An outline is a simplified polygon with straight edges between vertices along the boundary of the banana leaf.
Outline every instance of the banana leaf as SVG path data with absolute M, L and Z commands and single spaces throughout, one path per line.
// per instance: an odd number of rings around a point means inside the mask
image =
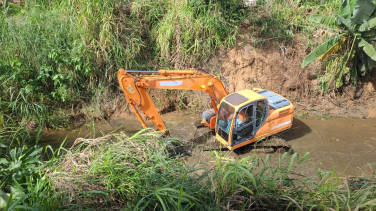
M 363 39 L 362 38 L 360 42 L 359 42 L 358 46 L 362 48 L 365 53 L 373 60 L 376 61 L 376 52 L 373 46 L 374 45 L 372 45 Z
M 362 76 L 364 76 L 371 71 L 372 71 L 372 70 L 375 66 L 375 61 L 371 59 L 368 55 L 363 52 L 361 55 L 362 61 L 359 66 L 359 70 L 361 71 Z
M 375 9 L 375 5 L 374 0 L 357 0 L 355 9 L 353 11 L 353 18 L 352 20 L 353 24 L 362 24 L 368 20 L 372 14 Z
M 368 31 L 375 27 L 376 25 L 376 18 L 373 18 L 365 22 L 359 27 L 359 31 L 362 32 Z
M 344 36 L 343 39 L 342 39 L 335 44 L 324 54 L 317 59 L 322 60 L 323 60 L 329 55 L 333 53 L 338 50 L 341 45 L 343 45 L 346 39 Z
M 342 17 L 338 17 L 337 22 L 338 20 L 338 25 L 342 25 L 341 24 L 345 25 L 348 30 L 351 31 L 353 30 L 352 23 L 350 19 L 346 19 Z
M 318 15 L 311 15 L 308 20 L 315 23 L 323 24 L 329 26 L 337 26 L 338 24 L 336 23 L 336 19 L 335 17 L 331 17 Z
M 328 40 L 320 45 L 307 56 L 304 60 L 301 67 L 303 68 L 312 62 L 319 58 L 326 58 L 329 54 L 335 52 L 333 51 L 338 50 L 338 48 L 341 44 L 342 43 L 343 44 L 345 38 L 341 36 L 336 36 Z
M 341 16 L 346 19 L 350 18 L 355 7 L 355 0 L 343 0 L 343 2 L 341 6 Z
M 337 78 L 336 79 L 336 87 L 339 88 L 343 85 L 343 75 L 345 72 L 349 72 L 349 68 L 345 66 L 339 71 L 339 74 Z
M 361 32 L 361 37 L 366 40 L 369 41 L 375 41 L 376 39 L 376 28 L 370 30 L 369 31 Z

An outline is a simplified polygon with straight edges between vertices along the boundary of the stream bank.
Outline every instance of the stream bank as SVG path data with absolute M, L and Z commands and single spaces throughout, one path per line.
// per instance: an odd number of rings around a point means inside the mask
M 329 171 L 334 165 L 337 172 L 346 176 L 372 176 L 375 172 L 376 166 L 367 164 L 376 163 L 375 150 L 376 152 L 376 119 L 336 118 L 328 118 L 296 117 L 292 128 L 280 134 L 292 147 L 293 151 L 303 156 L 307 152 L 312 153 L 304 166 L 306 173 L 314 172 L 319 168 L 325 171 Z M 212 158 L 209 151 L 203 150 L 203 148 L 209 148 L 218 149 L 218 145 L 212 132 L 206 128 L 196 129 L 195 122 L 200 120 L 199 115 L 184 115 L 171 113 L 163 115 L 166 125 L 170 130 L 171 138 L 175 138 L 187 145 L 187 152 L 184 159 L 188 163 L 192 164 L 197 163 L 210 164 Z M 69 148 L 77 137 L 98 137 L 111 132 L 117 133 L 121 131 L 128 134 L 132 134 L 137 132 L 142 128 L 140 123 L 135 119 L 115 118 L 106 121 L 90 122 L 84 124 L 79 128 L 71 130 L 47 130 L 43 132 L 40 145 L 44 146 L 49 145 L 56 149 L 64 142 L 64 147 Z M 238 153 L 234 151 L 229 156 L 235 159 L 244 157 L 253 154 L 252 152 L 246 152 Z M 277 159 L 279 154 L 273 153 L 272 158 Z M 260 153 L 256 156 L 264 157 L 267 155 Z M 151 122 L 147 122 L 150 127 Z

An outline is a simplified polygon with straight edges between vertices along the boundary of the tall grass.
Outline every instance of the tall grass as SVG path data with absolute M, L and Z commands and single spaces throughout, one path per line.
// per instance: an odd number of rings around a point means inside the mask
M 218 47 L 226 47 L 233 46 L 236 42 L 235 37 L 238 31 L 237 27 L 232 24 L 228 23 L 223 15 L 221 15 L 222 8 L 220 4 L 217 4 L 213 1 L 191 1 L 185 0 L 176 2 L 171 0 L 163 1 L 138 0 L 133 3 L 132 10 L 139 18 L 145 19 L 151 23 L 151 36 L 155 43 L 156 47 L 155 51 L 159 54 L 161 58 L 178 68 L 187 67 L 208 58 Z
M 71 149 L 60 148 L 55 150 L 47 146 L 44 151 L 49 160 L 43 163 L 38 159 L 42 148 L 16 148 L 0 162 L 1 169 L 0 174 L 0 198 L 5 198 L 5 209 L 14 208 L 53 210 L 74 210 L 78 209 L 95 210 L 108 210 L 112 209 L 133 210 L 290 210 L 375 210 L 376 180 L 371 178 L 343 178 L 333 170 L 325 172 L 319 170 L 313 175 L 300 175 L 301 170 L 299 165 L 308 158 L 309 153 L 303 156 L 286 153 L 278 157 L 267 156 L 264 160 L 253 154 L 241 159 L 229 158 L 229 152 L 215 151 L 211 152 L 214 163 L 210 168 L 196 168 L 197 164 L 184 165 L 178 153 L 185 147 L 176 140 L 160 139 L 157 133 L 144 130 L 132 136 L 121 133 L 109 135 L 95 139 L 78 138 Z M 8 180 L 10 175 L 16 180 Z
M 290 155 L 286 153 L 282 155 L 277 162 L 271 162 L 273 158 L 269 155 L 263 160 L 254 155 L 249 156 L 242 159 L 235 159 L 228 157 L 228 153 L 217 151 L 212 152 L 215 165 L 209 169 L 198 169 L 193 166 L 185 166 L 179 158 L 179 152 L 172 146 L 179 146 L 179 142 L 172 140 L 161 140 L 156 133 L 146 133 L 143 131 L 130 137 L 124 134 L 115 134 L 95 139 L 78 139 L 73 147 L 69 150 L 59 149 L 60 155 L 51 160 L 48 165 L 41 168 L 43 181 L 38 188 L 43 194 L 39 195 L 36 187 L 34 194 L 25 199 L 24 203 L 35 208 L 46 206 L 52 209 L 92 209 L 159 210 L 260 210 L 350 210 L 354 209 L 371 210 L 375 209 L 376 182 L 374 179 L 346 180 L 336 174 L 334 170 L 327 172 L 318 171 L 311 177 L 304 177 L 298 174 L 299 170 L 299 165 L 307 159 L 309 153 L 300 158 L 298 154 Z
M 26 108 L 31 108 L 30 112 L 41 124 L 54 125 L 48 117 L 53 115 L 53 107 L 76 107 L 84 103 L 90 103 L 99 90 L 105 91 L 103 87 L 112 91 L 119 90 L 115 79 L 118 68 L 179 68 L 193 66 L 206 59 L 219 47 L 227 47 L 235 44 L 236 26 L 228 23 L 230 17 L 226 19 L 220 12 L 226 10 L 214 1 L 176 1 L 116 0 L 98 0 L 70 1 L 66 0 L 52 1 L 37 0 L 39 1 L 28 1 L 21 9 L 8 2 L 1 7 L 0 20 L 0 47 L 1 93 L 2 109 L 9 114 L 15 114 L 13 118 L 23 119 L 19 114 L 26 112 Z M 41 107 L 45 118 L 39 115 Z M 28 106 L 18 106 L 21 102 Z
M 274 1 L 260 0 L 253 6 L 251 6 L 250 13 L 247 13 L 250 27 L 247 31 L 255 40 L 254 43 L 255 47 L 262 47 L 262 44 L 267 41 L 272 41 L 280 46 L 282 45 L 293 44 L 292 41 L 298 34 L 299 38 L 299 41 L 309 46 L 313 45 L 317 42 L 310 36 L 315 32 L 316 28 L 313 24 L 307 20 L 310 15 L 329 15 L 337 14 L 341 1 L 337 0 L 332 1 L 310 0 L 288 1 Z

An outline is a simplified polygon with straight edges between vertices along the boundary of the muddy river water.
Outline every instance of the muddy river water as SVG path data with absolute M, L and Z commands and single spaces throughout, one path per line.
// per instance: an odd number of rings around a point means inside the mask
M 305 167 L 310 171 L 315 171 L 319 168 L 323 170 L 330 170 L 334 165 L 337 172 L 346 176 L 370 176 L 376 172 L 376 119 L 328 118 L 330 119 L 310 118 L 294 118 L 294 123 L 292 128 L 280 134 L 292 147 L 294 152 L 304 155 L 307 152 L 312 152 L 309 158 L 305 163 Z M 141 129 L 141 125 L 136 119 L 132 120 L 123 118 L 116 118 L 106 122 L 87 123 L 79 128 L 72 130 L 53 130 L 45 131 L 42 135 L 41 145 L 50 145 L 54 148 L 58 148 L 65 139 L 64 147 L 70 147 L 77 137 L 86 137 L 90 134 L 100 136 L 114 131 L 114 133 L 121 131 L 131 134 Z M 171 137 L 177 138 L 186 143 L 191 143 L 205 145 L 215 141 L 211 132 L 207 128 L 196 129 L 195 122 L 201 118 L 197 115 L 179 115 L 169 114 L 163 116 L 168 129 L 170 129 Z M 187 159 L 195 163 L 206 162 L 210 162 L 210 151 L 192 152 Z M 229 152 L 231 157 L 235 158 L 240 157 L 248 156 L 253 152 L 242 153 Z M 278 159 L 279 154 L 273 153 L 272 158 Z M 263 154 L 257 154 L 261 157 L 266 156 Z

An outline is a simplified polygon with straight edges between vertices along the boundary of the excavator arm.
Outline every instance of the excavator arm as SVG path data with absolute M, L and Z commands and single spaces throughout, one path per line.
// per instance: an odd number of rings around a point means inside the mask
M 219 78 L 214 75 L 205 73 L 195 69 L 191 69 L 179 71 L 173 70 L 145 71 L 134 71 L 119 69 L 118 74 L 118 78 L 119 84 L 125 95 L 127 101 L 138 118 L 144 128 L 148 127 L 141 115 L 138 111 L 137 108 L 142 111 L 149 120 L 151 120 L 158 130 L 162 132 L 168 137 L 169 133 L 164 123 L 154 105 L 146 89 L 170 89 L 193 90 L 197 90 L 205 92 L 209 94 L 211 98 L 210 104 L 211 104 L 216 114 L 217 114 L 218 110 L 217 106 L 223 98 L 228 95 L 228 93 L 220 78 Z M 129 73 L 142 73 L 144 75 L 134 76 Z M 147 74 L 156 74 L 154 75 L 145 75 Z

